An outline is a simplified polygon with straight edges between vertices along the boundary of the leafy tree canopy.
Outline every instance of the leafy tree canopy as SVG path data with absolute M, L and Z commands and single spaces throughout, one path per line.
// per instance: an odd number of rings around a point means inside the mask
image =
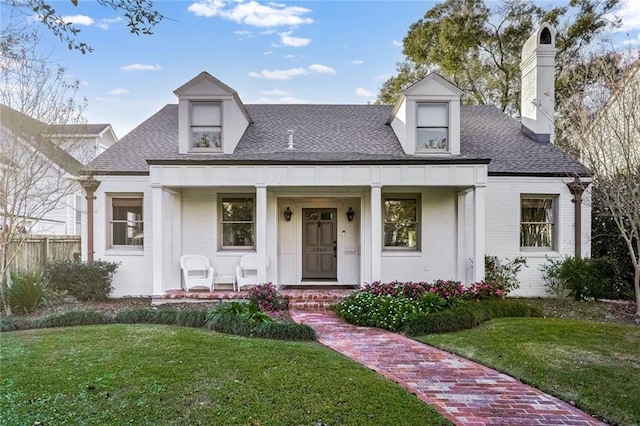
M 71 22 L 66 21 L 62 15 L 54 9 L 52 0 L 0 0 L 0 5 L 6 6 L 11 10 L 12 18 L 20 13 L 36 20 L 61 40 L 71 50 L 77 50 L 84 54 L 93 50 L 85 43 L 76 39 L 81 30 Z M 123 16 L 131 33 L 138 35 L 151 35 L 153 27 L 165 18 L 155 7 L 152 0 L 94 0 L 100 5 L 114 10 Z M 69 0 L 74 6 L 78 6 L 79 0 Z M 2 38 L 7 37 L 6 31 L 2 30 Z
M 405 60 L 397 65 L 398 74 L 384 83 L 378 95 L 377 103 L 395 103 L 403 89 L 419 80 L 431 71 L 435 71 L 451 81 L 467 93 L 463 99 L 468 104 L 495 105 L 511 115 L 519 112 L 520 71 L 519 66 L 522 46 L 533 31 L 538 21 L 546 21 L 557 29 L 556 44 L 557 50 L 557 85 L 556 98 L 561 104 L 563 97 L 571 96 L 564 90 L 566 81 L 571 78 L 572 68 L 579 58 L 584 47 L 600 36 L 605 30 L 619 25 L 619 20 L 611 18 L 611 12 L 621 0 L 570 0 L 566 6 L 547 8 L 528 2 L 517 0 L 504 0 L 494 8 L 488 8 L 483 0 L 446 0 L 427 11 L 423 18 L 411 25 L 403 41 Z

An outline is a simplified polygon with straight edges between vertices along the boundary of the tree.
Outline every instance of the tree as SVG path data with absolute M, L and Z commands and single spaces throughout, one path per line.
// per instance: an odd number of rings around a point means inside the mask
M 623 54 L 608 54 L 594 58 L 583 66 L 582 81 L 574 81 L 575 87 L 588 87 L 588 90 L 577 91 L 570 99 L 570 106 L 573 111 L 571 118 L 571 132 L 569 136 L 579 148 L 581 160 L 592 170 L 594 184 L 593 194 L 606 218 L 615 222 L 619 237 L 624 241 L 634 272 L 634 287 L 637 310 L 636 314 L 640 317 L 640 59 L 629 65 L 625 63 Z
M 0 281 L 9 281 L 9 269 L 31 229 L 50 213 L 64 206 L 69 195 L 78 191 L 72 180 L 73 175 L 79 171 L 81 164 L 68 153 L 74 150 L 75 140 L 63 136 L 57 126 L 55 143 L 50 137 L 50 124 L 64 125 L 82 122 L 83 101 L 76 102 L 77 82 L 67 83 L 64 68 L 49 69 L 48 59 L 39 54 L 37 48 L 39 37 L 37 33 L 23 33 L 16 37 L 4 40 L 2 61 L 0 67 L 0 177 Z M 9 244 L 17 245 L 17 249 L 9 253 Z M 10 307 L 4 305 L 5 313 L 10 314 Z M 2 304 L 6 302 L 4 294 L 0 294 Z
M 430 71 L 436 71 L 465 91 L 463 101 L 468 104 L 495 105 L 508 114 L 518 115 L 520 111 L 520 64 L 522 46 L 533 31 L 535 25 L 540 19 L 559 29 L 556 37 L 557 63 L 556 101 L 560 106 L 570 94 L 567 85 L 573 78 L 574 64 L 579 63 L 583 48 L 603 33 L 606 29 L 619 24 L 618 20 L 610 20 L 609 14 L 621 0 L 570 0 L 569 6 L 546 9 L 533 3 L 514 0 L 505 0 L 493 9 L 488 8 L 483 0 L 446 0 L 426 12 L 424 18 L 411 25 L 403 42 L 406 59 L 397 65 L 398 74 L 382 84 L 376 103 L 395 103 L 403 90 L 423 77 Z M 562 19 L 570 20 L 569 24 L 559 25 Z M 562 128 L 562 116 L 558 121 Z
M 63 16 L 53 8 L 50 0 L 0 0 L 0 6 L 5 6 L 10 9 L 12 20 L 17 19 L 19 14 L 24 18 L 34 19 L 60 39 L 71 50 L 77 50 L 84 54 L 93 51 L 91 47 L 76 38 L 81 30 L 71 22 L 66 21 Z M 143 34 L 148 35 L 152 34 L 153 27 L 165 18 L 155 7 L 152 0 L 95 0 L 99 5 L 110 8 L 122 14 L 126 20 L 130 32 L 137 35 Z M 78 6 L 79 0 L 69 0 L 73 6 Z

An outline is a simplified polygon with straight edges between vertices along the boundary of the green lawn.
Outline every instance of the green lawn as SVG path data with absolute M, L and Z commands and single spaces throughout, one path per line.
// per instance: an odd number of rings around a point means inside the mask
M 234 425 L 397 425 L 401 424 L 440 425 L 449 423 L 410 393 L 371 371 L 316 343 L 298 343 L 244 338 L 214 333 L 207 330 L 157 325 L 111 325 L 101 326 L 42 329 L 0 334 L 0 424 L 92 424 L 181 425 L 185 424 Z
M 422 336 L 417 339 L 497 369 L 569 402 L 574 401 L 577 406 L 610 422 L 625 425 L 640 425 L 640 326 L 559 319 L 527 318 L 504 318 L 491 321 L 477 328 L 454 333 Z

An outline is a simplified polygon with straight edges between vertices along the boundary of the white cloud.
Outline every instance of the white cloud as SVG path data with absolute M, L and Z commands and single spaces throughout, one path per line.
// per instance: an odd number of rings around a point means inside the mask
M 80 81 L 79 83 L 79 86 L 89 86 L 89 82 L 82 80 L 84 81 Z
M 124 95 L 129 93 L 131 92 L 127 89 L 121 88 L 117 88 L 110 91 L 109 94 L 114 95 Z
M 283 70 L 275 70 L 273 71 L 264 69 L 259 72 L 250 72 L 248 75 L 255 78 L 261 78 L 273 80 L 289 80 L 294 77 L 307 75 L 311 73 L 330 74 L 335 74 L 336 72 L 334 69 L 328 66 L 319 64 L 312 64 L 307 69 L 300 67 Z
M 239 0 L 230 2 L 225 0 L 201 0 L 190 5 L 187 10 L 198 16 L 209 17 L 219 16 L 224 19 L 248 25 L 259 27 L 293 26 L 313 23 L 313 19 L 305 16 L 312 10 L 297 6 L 288 6 L 284 4 L 272 3 L 261 4 L 257 1 L 253 0 L 246 2 Z
M 370 98 L 375 96 L 374 94 L 367 90 L 363 88 L 357 88 L 356 91 L 357 96 L 366 97 Z
M 291 32 L 283 32 L 278 34 L 281 38 L 281 43 L 286 46 L 295 47 L 303 47 L 308 45 L 312 41 L 308 38 L 294 37 L 290 36 Z
M 121 70 L 126 71 L 158 71 L 162 69 L 162 67 L 158 64 L 152 65 L 154 64 L 132 64 L 130 65 L 123 66 L 122 65 Z
M 615 31 L 622 32 L 631 32 L 640 30 L 640 2 L 637 0 L 623 0 L 618 10 L 613 15 L 622 19 L 622 24 L 620 28 L 615 29 Z M 608 15 L 610 19 L 614 16 Z
M 640 45 L 640 34 L 639 32 L 636 38 L 630 38 L 625 40 L 621 42 L 621 44 L 627 46 L 631 46 Z
M 305 75 L 309 73 L 306 69 L 300 67 L 284 70 L 276 70 L 272 71 L 264 69 L 260 72 L 250 72 L 248 75 L 255 78 L 263 78 L 273 80 L 289 80 L 297 76 Z
M 119 23 L 125 20 L 121 17 L 116 17 L 118 18 L 108 19 L 102 19 L 96 23 L 96 26 L 104 30 L 108 30 L 109 29 L 111 24 Z
M 361 60 L 353 60 L 351 63 L 355 65 L 359 65 L 363 64 L 363 61 Z
M 244 36 L 251 36 L 252 34 L 252 32 L 247 30 L 242 30 L 240 31 L 234 31 L 233 33 L 237 35 Z
M 275 52 L 271 51 L 266 51 L 262 54 L 267 55 L 271 55 Z
M 288 59 L 293 58 L 294 58 L 294 55 L 292 54 L 288 54 L 284 56 L 286 57 L 284 58 L 290 58 Z
M 260 93 L 261 95 L 272 96 L 286 96 L 290 95 L 290 93 L 279 89 L 272 89 L 274 90 L 262 91 Z
M 68 16 L 63 16 L 62 19 L 64 22 L 74 24 L 74 25 L 89 26 L 93 25 L 95 21 L 91 17 L 84 15 L 70 15 Z
M 332 68 L 328 66 L 319 64 L 314 64 L 309 66 L 309 70 L 318 73 L 334 74 L 336 73 L 335 69 Z
M 392 40 L 394 41 L 392 42 L 394 46 L 402 46 L 402 43 L 396 40 Z

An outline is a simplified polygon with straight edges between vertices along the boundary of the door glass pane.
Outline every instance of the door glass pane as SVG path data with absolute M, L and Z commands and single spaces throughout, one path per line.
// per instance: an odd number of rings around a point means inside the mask
M 332 220 L 333 218 L 333 213 L 331 212 L 322 212 L 320 216 L 321 220 Z
M 319 220 L 319 216 L 320 217 L 318 212 L 309 212 L 311 213 L 306 213 L 306 220 L 309 221 L 315 221 Z

